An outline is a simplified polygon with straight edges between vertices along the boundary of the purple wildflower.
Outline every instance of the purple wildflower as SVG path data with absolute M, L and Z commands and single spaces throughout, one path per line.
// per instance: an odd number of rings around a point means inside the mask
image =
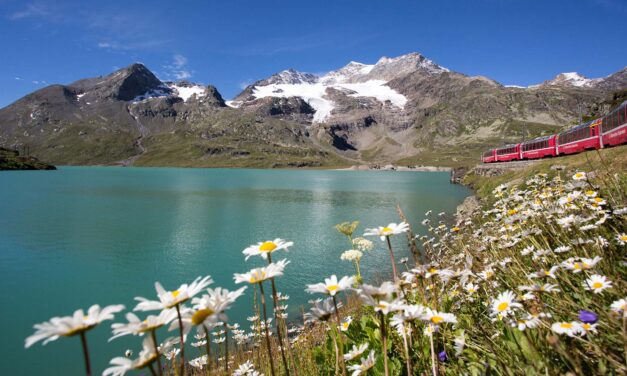
M 439 360 L 442 362 L 446 362 L 448 358 L 448 357 L 445 350 L 442 350 L 438 355 Z
M 597 323 L 598 317 L 595 313 L 585 310 L 580 310 L 579 313 L 579 320 L 584 323 L 591 324 Z

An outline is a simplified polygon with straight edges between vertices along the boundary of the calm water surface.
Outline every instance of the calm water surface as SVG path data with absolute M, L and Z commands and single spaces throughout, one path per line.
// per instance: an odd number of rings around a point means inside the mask
M 170 290 L 201 275 L 210 274 L 215 281 L 214 285 L 234 289 L 233 274 L 261 265 L 261 260 L 244 261 L 241 251 L 250 244 L 280 236 L 295 242 L 289 253 L 280 253 L 292 261 L 278 282 L 279 290 L 291 296 L 289 303 L 290 318 L 296 317 L 300 306 L 312 297 L 303 291 L 306 284 L 318 282 L 331 274 L 352 274 L 352 265 L 339 259 L 348 243 L 332 227 L 338 222 L 360 219 L 360 234 L 364 228 L 398 221 L 394 207 L 399 203 L 412 223 L 417 224 L 426 210 L 452 212 L 469 192 L 465 187 L 449 184 L 449 173 L 196 169 L 65 167 L 57 171 L 0 172 L 0 289 L 3 293 L 0 326 L 0 375 L 80 375 L 84 372 L 79 338 L 62 338 L 45 346 L 38 344 L 27 350 L 23 349 L 24 339 L 33 332 L 32 325 L 58 315 L 68 315 L 78 308 L 86 308 L 95 303 L 103 305 L 121 303 L 132 309 L 134 296 L 155 297 L 153 283 L 159 279 Z M 110 321 L 88 333 L 94 375 L 100 374 L 111 358 L 131 349 L 138 353 L 141 340 L 126 336 L 108 343 Z M 388 273 L 388 256 L 382 243 L 374 239 L 377 246 L 375 251 L 364 256 L 362 269 L 366 277 L 376 272 Z M 252 292 L 250 288 L 229 313 L 230 321 L 239 321 L 246 330 Z M 190 347 L 188 356 L 197 354 Z

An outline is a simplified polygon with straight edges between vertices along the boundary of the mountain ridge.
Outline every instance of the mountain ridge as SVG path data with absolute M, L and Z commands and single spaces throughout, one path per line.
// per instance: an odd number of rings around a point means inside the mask
M 591 80 L 572 73 L 529 88 L 507 87 L 489 78 L 450 71 L 416 52 L 393 58 L 382 57 L 374 65 L 352 61 L 342 67 L 319 76 L 287 69 L 255 82 L 230 101 L 225 101 L 216 87 L 185 81 L 161 81 L 143 64 L 135 63 L 105 76 L 82 79 L 67 85 L 51 85 L 29 94 L 0 110 L 0 146 L 19 148 L 27 144 L 34 155 L 57 164 L 91 164 L 292 167 L 396 162 L 440 165 L 466 163 L 482 148 L 524 136 L 528 137 L 559 129 L 578 117 L 577 107 L 588 112 L 612 92 L 627 87 L 626 67 L 601 79 Z

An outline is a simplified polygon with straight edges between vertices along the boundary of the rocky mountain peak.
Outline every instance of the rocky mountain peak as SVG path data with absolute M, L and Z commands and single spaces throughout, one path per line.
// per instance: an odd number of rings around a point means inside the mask
M 312 74 L 300 72 L 291 68 L 280 72 L 273 75 L 263 82 L 267 85 L 274 84 L 293 84 L 310 83 L 314 83 L 318 81 L 318 77 Z
M 412 73 L 416 71 L 420 71 L 431 75 L 444 73 L 449 71 L 448 69 L 441 66 L 417 52 L 407 54 L 393 58 L 385 57 L 381 57 L 374 66 L 368 75 L 372 79 L 380 79 L 388 81 L 398 77 Z
M 320 82 L 327 85 L 332 84 L 350 82 L 354 82 L 359 81 L 360 78 L 368 74 L 372 69 L 375 65 L 369 65 L 358 62 L 352 61 L 345 66 L 337 70 L 332 71 L 320 78 Z
M 544 82 L 545 85 L 556 86 L 565 86 L 585 87 L 589 87 L 593 85 L 596 80 L 589 79 L 582 75 L 576 72 L 567 72 L 558 74 L 555 78 Z

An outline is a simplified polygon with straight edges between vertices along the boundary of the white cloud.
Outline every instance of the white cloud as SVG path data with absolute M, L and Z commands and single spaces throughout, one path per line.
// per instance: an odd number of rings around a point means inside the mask
M 253 81 L 252 79 L 248 79 L 244 81 L 239 83 L 238 85 L 240 89 L 244 90 L 245 89 L 254 82 Z
M 165 74 L 169 79 L 182 80 L 190 79 L 193 75 L 193 71 L 189 69 L 188 64 L 188 58 L 181 54 L 176 54 L 172 56 L 172 61 L 168 64 L 164 65 Z
M 174 67 L 178 68 L 182 68 L 183 67 L 187 64 L 188 60 L 185 56 L 178 54 L 177 54 L 173 56 L 173 63 Z
M 25 9 L 15 12 L 9 15 L 9 19 L 14 20 L 19 20 L 27 18 L 36 17 L 45 17 L 51 14 L 49 10 L 44 6 L 40 4 L 31 3 L 27 5 Z
M 15 80 L 20 81 L 23 79 L 20 77 L 14 77 Z

